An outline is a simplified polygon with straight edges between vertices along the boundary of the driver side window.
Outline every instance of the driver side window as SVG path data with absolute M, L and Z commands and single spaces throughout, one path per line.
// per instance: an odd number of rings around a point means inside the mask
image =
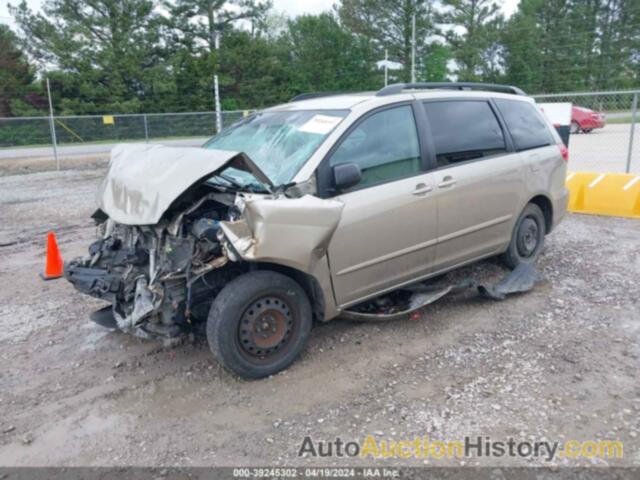
M 356 190 L 418 174 L 421 170 L 420 151 L 416 127 L 412 109 L 410 105 L 403 105 L 378 112 L 370 116 L 359 124 L 342 142 L 330 158 L 330 166 L 346 163 L 355 163 L 360 167 L 362 174 L 362 180 L 348 191 Z

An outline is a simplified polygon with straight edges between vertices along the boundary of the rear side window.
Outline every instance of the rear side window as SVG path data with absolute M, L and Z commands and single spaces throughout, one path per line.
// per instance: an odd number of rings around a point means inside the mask
M 427 102 L 423 104 L 428 118 L 438 165 L 443 166 L 496 155 L 506 152 L 506 146 L 504 136 L 499 123 L 489 103 L 485 101 L 443 101 L 441 102 Z
M 514 100 L 498 99 L 494 99 L 497 105 L 504 118 L 517 150 L 519 151 L 531 149 L 554 144 L 555 141 L 537 109 L 534 105 L 527 102 Z

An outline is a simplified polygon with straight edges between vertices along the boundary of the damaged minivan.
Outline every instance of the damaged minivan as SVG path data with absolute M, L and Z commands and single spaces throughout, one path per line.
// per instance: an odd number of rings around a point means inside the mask
M 97 323 L 145 337 L 177 339 L 190 334 L 205 333 L 212 351 L 222 364 L 242 377 L 255 378 L 271 375 L 289 366 L 302 350 L 314 323 L 357 314 L 367 301 L 484 258 L 500 255 L 510 268 L 533 264 L 540 254 L 545 237 L 564 216 L 567 204 L 565 183 L 567 151 L 552 126 L 542 116 L 532 100 L 515 87 L 460 83 L 440 84 L 395 84 L 374 93 L 300 96 L 289 103 L 251 114 L 196 149 L 139 144 L 119 145 L 113 149 L 108 173 L 99 188 L 94 218 L 99 232 L 86 257 L 76 259 L 65 265 L 65 277 L 80 291 L 110 303 L 91 316 Z

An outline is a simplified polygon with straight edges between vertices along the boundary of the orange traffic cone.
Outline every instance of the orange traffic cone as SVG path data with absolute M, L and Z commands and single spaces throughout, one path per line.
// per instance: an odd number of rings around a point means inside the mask
M 47 236 L 46 261 L 45 273 L 40 276 L 45 280 L 49 280 L 59 278 L 63 276 L 63 262 L 57 243 L 55 235 L 53 232 L 49 232 Z

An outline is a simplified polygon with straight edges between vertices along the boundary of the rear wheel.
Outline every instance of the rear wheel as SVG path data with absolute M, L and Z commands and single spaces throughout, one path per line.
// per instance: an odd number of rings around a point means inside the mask
M 512 234 L 512 238 L 507 251 L 503 254 L 502 259 L 507 266 L 511 268 L 515 268 L 519 265 L 524 263 L 529 264 L 535 263 L 539 256 L 542 250 L 546 231 L 544 214 L 538 206 L 530 202 L 523 211 L 517 221 Z
M 273 271 L 255 271 L 240 276 L 232 281 L 218 294 L 211 307 L 207 323 L 207 338 L 212 352 L 225 367 L 245 378 L 259 378 L 274 374 L 288 367 L 303 349 L 312 326 L 312 314 L 309 299 L 300 285 L 289 277 Z

